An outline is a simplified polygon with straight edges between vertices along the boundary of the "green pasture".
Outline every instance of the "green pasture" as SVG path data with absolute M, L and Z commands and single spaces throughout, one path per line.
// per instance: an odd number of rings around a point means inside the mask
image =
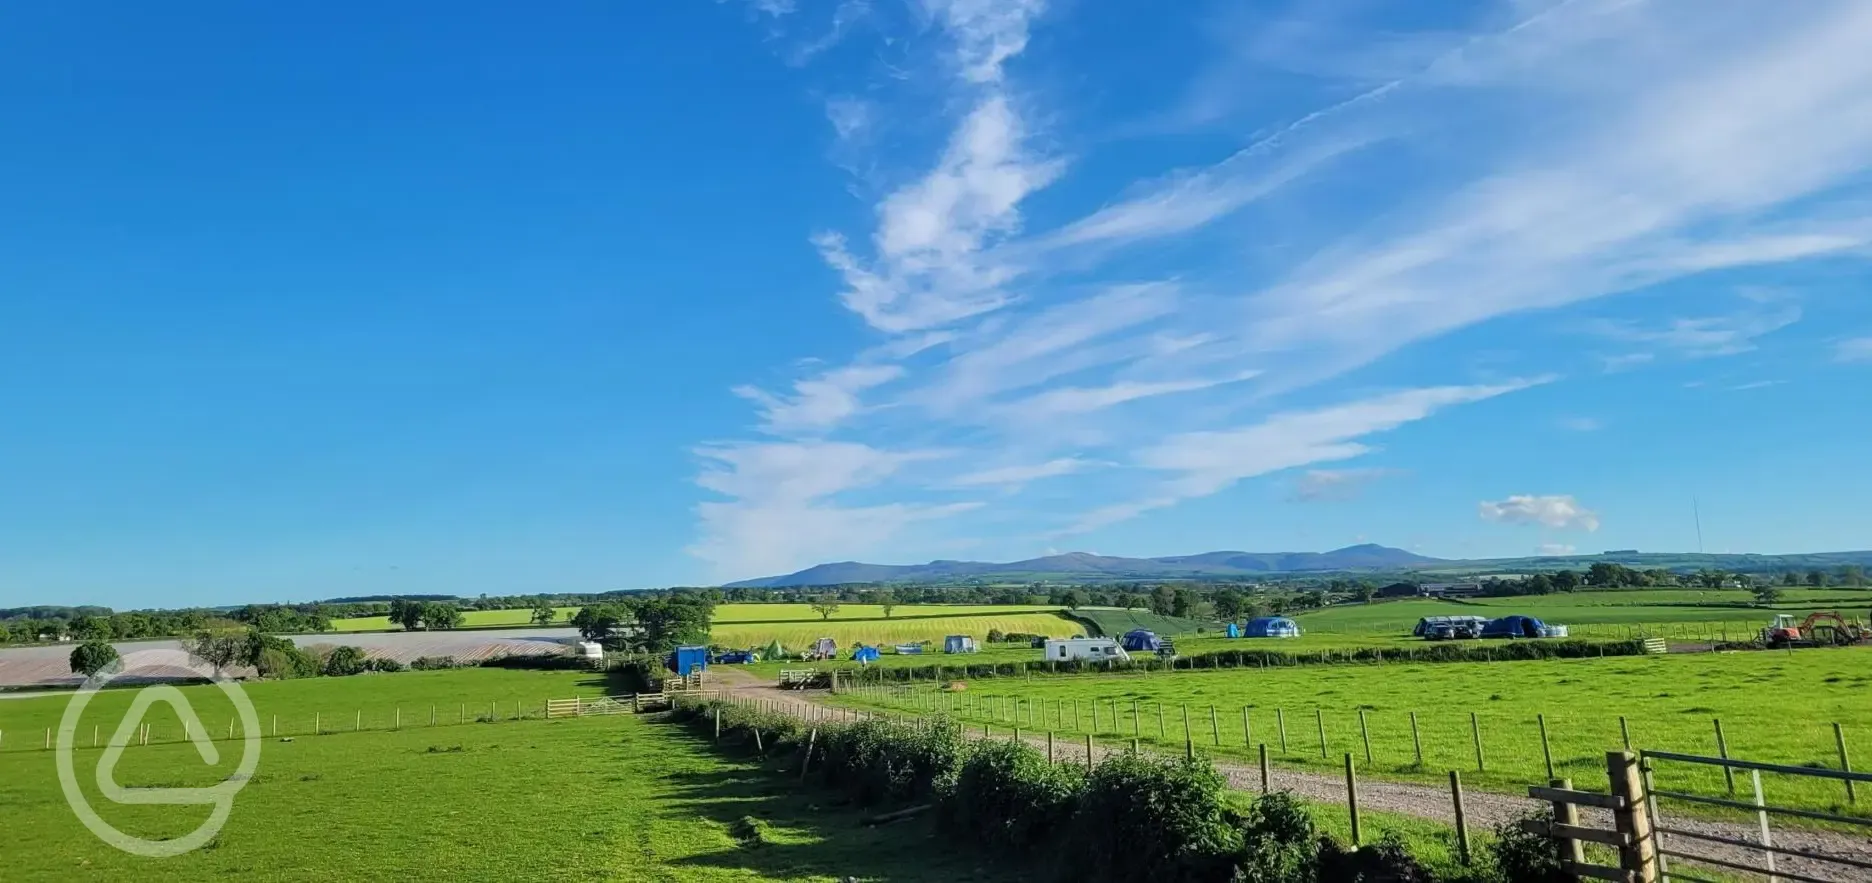
M 825 806 L 823 798 L 752 762 L 722 758 L 686 731 L 628 716 L 477 724 L 265 740 L 256 774 L 235 799 L 228 823 L 206 847 L 172 859 L 139 858 L 107 847 L 83 827 L 62 796 L 51 752 L 0 753 L 0 847 L 9 880 L 133 879 L 151 881 L 221 879 L 309 880 L 423 880 L 838 881 L 849 877 L 911 881 L 1012 880 L 962 849 L 934 847 L 926 824 L 863 827 L 858 810 Z M 237 743 L 221 742 L 219 762 L 210 766 L 187 744 L 125 749 L 113 778 L 126 787 L 211 785 L 229 775 L 239 756 Z M 185 835 L 208 816 L 206 806 L 113 805 L 99 798 L 94 773 L 102 752 L 84 749 L 74 756 L 80 786 L 105 820 L 127 832 L 151 839 Z M 479 672 L 458 672 L 461 690 L 433 685 L 430 693 L 455 695 L 487 687 Z M 383 705 L 397 696 L 365 688 L 356 700 Z M 295 698 L 283 693 L 273 698 L 285 708 Z M 325 701 L 310 695 L 304 711 Z
M 1031 613 L 1053 613 L 1062 610 L 1059 606 L 1036 605 L 942 605 L 938 604 L 896 605 L 887 618 L 881 605 L 841 604 L 828 621 L 889 620 L 920 618 L 941 618 L 983 615 L 996 616 Z M 823 617 L 808 603 L 726 603 L 715 606 L 713 620 L 715 624 L 794 622 L 819 622 Z
M 1204 750 L 1245 761 L 1265 742 L 1278 764 L 1330 772 L 1351 752 L 1371 775 L 1440 782 L 1454 768 L 1479 787 L 1513 791 L 1548 778 L 1539 727 L 1545 722 L 1556 774 L 1603 787 L 1603 753 L 1623 746 L 1620 718 L 1634 747 L 1715 755 L 1714 721 L 1721 720 L 1729 753 L 1736 757 L 1792 765 L 1840 766 L 1833 726 L 1837 722 L 1852 756 L 1872 759 L 1872 705 L 1865 696 L 1872 679 L 1872 648 L 1486 663 L 1356 665 L 1116 675 L 1046 676 L 974 680 L 961 693 L 941 693 L 930 687 L 868 689 L 847 696 L 846 701 L 924 712 L 944 711 L 972 723 L 1141 740 L 1173 751 L 1183 748 L 1186 709 L 1191 740 Z M 1840 784 L 1770 775 L 1764 781 L 1770 800 L 1864 814 L 1872 809 L 1872 793 L 1848 807 Z M 1714 768 L 1661 769 L 1660 784 L 1722 795 L 1727 785 Z M 1479 763 L 1474 744 L 1478 730 L 1484 749 Z M 1371 762 L 1364 762 L 1366 734 L 1371 741 Z
M 432 711 L 438 727 L 492 717 L 501 720 L 542 717 L 546 700 L 622 692 L 621 688 L 596 673 L 469 668 L 445 671 L 382 673 L 342 677 L 244 683 L 240 688 L 254 707 L 264 733 L 291 736 L 313 733 L 315 727 L 327 732 L 394 728 L 400 720 L 405 729 L 429 725 Z M 32 697 L 0 699 L 0 754 L 43 750 L 46 730 L 56 730 L 74 694 L 62 690 Z M 90 700 L 77 727 L 77 744 L 89 747 L 95 730 L 100 741 L 107 741 L 130 708 L 137 688 L 99 690 Z M 205 729 L 222 738 L 237 712 L 224 691 L 213 685 L 176 687 L 195 710 Z M 154 742 L 179 741 L 183 737 L 181 721 L 169 704 L 156 703 L 146 715 Z
M 1574 637 L 1624 637 L 1640 633 L 1705 637 L 1711 640 L 1746 640 L 1781 612 L 1802 616 L 1817 610 L 1837 610 L 1849 617 L 1865 618 L 1872 603 L 1872 592 L 1858 597 L 1846 590 L 1834 589 L 1797 603 L 1780 602 L 1770 608 L 1739 606 L 1741 602 L 1719 597 L 1729 593 L 1712 591 L 1670 590 L 1563 593 L 1540 596 L 1465 599 L 1461 601 L 1418 599 L 1343 604 L 1292 615 L 1304 630 L 1317 633 L 1389 632 L 1406 635 L 1421 617 L 1440 615 L 1497 617 L 1512 614 L 1531 615 L 1549 623 L 1568 625 Z M 1697 595 L 1707 596 L 1699 603 Z
M 1073 613 L 1076 617 L 1090 621 L 1106 636 L 1116 637 L 1135 629 L 1142 629 L 1168 636 L 1179 636 L 1196 633 L 1199 629 L 1214 630 L 1221 628 L 1221 624 L 1216 622 L 1155 614 L 1144 609 L 1096 608 L 1079 608 Z
M 763 647 L 776 639 L 794 653 L 803 650 L 820 637 L 833 637 L 846 657 L 857 643 L 887 646 L 925 641 L 934 642 L 934 649 L 939 650 L 946 635 L 969 635 L 982 642 L 990 631 L 1039 634 L 1055 637 L 1067 637 L 1084 631 L 1083 625 L 1053 612 L 1009 614 L 980 614 L 925 618 L 899 616 L 891 619 L 745 623 L 714 623 L 711 628 L 711 643 L 732 647 Z
M 463 610 L 463 628 L 482 628 L 506 626 L 524 627 L 534 625 L 532 609 L 503 609 L 499 610 Z M 332 619 L 333 632 L 348 632 L 381 631 L 401 628 L 390 622 L 387 616 Z M 579 607 L 556 607 L 554 625 L 565 625 L 577 611 Z

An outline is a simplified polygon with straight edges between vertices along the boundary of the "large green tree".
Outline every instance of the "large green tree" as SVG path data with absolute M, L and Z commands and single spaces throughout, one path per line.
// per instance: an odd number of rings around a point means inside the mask
M 72 671 L 84 675 L 88 678 L 96 675 L 119 661 L 119 653 L 109 642 L 101 640 L 90 640 L 81 644 L 73 650 L 69 662 Z
M 184 642 L 184 648 L 190 655 L 212 667 L 216 676 L 220 676 L 225 667 L 239 662 L 247 646 L 246 632 L 237 630 L 218 629 L 199 631 Z

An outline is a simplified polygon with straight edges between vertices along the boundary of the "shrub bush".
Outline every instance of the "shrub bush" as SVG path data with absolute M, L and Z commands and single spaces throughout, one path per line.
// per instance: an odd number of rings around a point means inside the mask
M 262 678 L 286 679 L 315 677 L 322 674 L 322 663 L 315 655 L 291 646 L 283 647 L 272 647 L 262 650 L 256 662 L 256 669 Z
M 332 648 L 326 655 L 322 667 L 322 673 L 327 676 L 346 676 L 359 674 L 367 670 L 370 661 L 359 647 L 345 645 Z
M 1125 883 L 1148 880 L 1158 883 L 1196 883 L 1228 879 L 1241 843 L 1240 820 L 1224 800 L 1225 778 L 1207 761 L 1184 759 L 1168 761 L 1121 755 L 1100 763 L 1089 777 L 1075 813 L 1065 854 L 1075 859 L 1074 877 L 1096 883 Z
M 1242 845 L 1236 861 L 1239 883 L 1288 883 L 1313 880 L 1318 874 L 1319 845 L 1317 832 L 1310 816 L 1299 800 L 1287 792 L 1276 792 L 1260 797 L 1244 815 L 1242 827 Z
M 953 781 L 944 788 L 940 816 L 945 828 L 993 848 L 1024 852 L 1042 847 L 1065 831 L 1084 785 L 1084 775 L 1076 768 L 1050 765 L 1042 754 L 1024 743 L 1010 741 L 979 742 L 968 752 Z
M 1551 839 L 1525 831 L 1520 826 L 1525 819 L 1550 820 L 1550 814 L 1535 809 L 1521 817 L 1507 821 L 1495 828 L 1495 842 L 1487 849 L 1488 864 L 1496 879 L 1518 883 L 1563 883 L 1570 878 L 1561 871 L 1556 850 Z
M 402 672 L 406 667 L 398 660 L 386 657 L 371 658 L 367 663 L 367 670 L 381 672 Z
M 408 668 L 414 671 L 447 670 L 456 668 L 461 666 L 453 657 L 443 656 L 425 656 L 412 661 Z

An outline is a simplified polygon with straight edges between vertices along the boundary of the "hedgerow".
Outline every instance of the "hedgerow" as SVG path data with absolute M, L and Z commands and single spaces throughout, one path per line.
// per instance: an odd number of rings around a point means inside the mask
M 913 724 L 879 718 L 852 722 L 810 722 L 766 707 L 710 702 L 682 704 L 671 716 L 718 735 L 720 746 L 785 760 L 788 770 L 807 762 L 823 784 L 841 791 L 859 805 L 930 804 L 941 828 L 952 837 L 1032 867 L 1032 878 L 1102 883 L 1510 883 L 1538 879 L 1552 861 L 1552 847 L 1504 828 L 1499 853 L 1486 850 L 1473 866 L 1436 873 L 1394 839 L 1352 848 L 1318 832 L 1301 801 L 1285 793 L 1266 794 L 1242 811 L 1228 798 L 1226 779 L 1208 762 L 1197 758 L 1159 759 L 1113 753 L 1088 772 L 1075 765 L 1054 765 L 1032 746 L 1013 740 L 967 740 L 958 725 L 940 718 Z

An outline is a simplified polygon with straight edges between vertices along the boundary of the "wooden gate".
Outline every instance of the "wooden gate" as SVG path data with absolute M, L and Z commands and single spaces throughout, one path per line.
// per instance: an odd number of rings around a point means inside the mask
M 1552 803 L 1553 815 L 1549 820 L 1529 820 L 1523 824 L 1526 831 L 1554 839 L 1562 869 L 1575 877 L 1631 883 L 1653 883 L 1657 880 L 1656 845 L 1646 802 L 1643 798 L 1643 783 L 1637 756 L 1629 751 L 1607 753 L 1608 795 L 1574 790 L 1570 780 L 1555 780 L 1550 787 L 1529 788 L 1530 797 Z M 1580 825 L 1579 808 L 1583 805 L 1611 811 L 1614 822 L 1613 831 Z M 1590 842 L 1612 847 L 1617 857 L 1617 866 L 1588 863 L 1583 844 Z
M 1656 851 L 1657 880 L 1709 881 L 1695 869 L 1671 868 L 1673 859 L 1729 872 L 1740 871 L 1763 876 L 1770 881 L 1786 880 L 1828 883 L 1832 880 L 1872 878 L 1872 863 L 1862 858 L 1825 854 L 1775 843 L 1771 822 L 1773 816 L 1800 818 L 1872 831 L 1872 818 L 1775 805 L 1765 798 L 1761 773 L 1837 781 L 1848 805 L 1856 803 L 1856 783 L 1872 783 L 1872 774 L 1851 772 L 1841 739 L 1841 770 L 1784 765 L 1656 751 L 1642 751 L 1641 758 L 1649 811 L 1657 833 L 1671 838 Z M 1673 826 L 1658 811 L 1660 801 L 1720 807 L 1754 814 L 1759 838 L 1753 841 Z M 1656 786 L 1659 768 L 1675 764 L 1721 767 L 1729 796 L 1721 797 Z M 1737 772 L 1746 772 L 1750 799 L 1737 799 Z M 1709 854 L 1709 844 L 1731 847 L 1725 858 Z M 1746 855 L 1758 855 L 1757 863 L 1737 862 L 1734 851 L 1739 849 Z

